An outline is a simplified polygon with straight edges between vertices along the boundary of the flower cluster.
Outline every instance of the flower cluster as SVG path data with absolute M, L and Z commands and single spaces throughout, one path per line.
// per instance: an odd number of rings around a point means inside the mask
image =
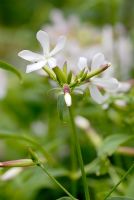
M 94 55 L 90 63 L 90 67 L 88 67 L 88 63 L 87 58 L 83 57 L 80 57 L 77 64 L 78 73 L 74 74 L 73 72 L 68 70 L 68 67 L 66 61 L 65 63 L 62 68 L 62 70 L 58 65 L 57 67 L 57 62 L 55 56 L 58 52 L 59 52 L 64 48 L 66 39 L 64 36 L 60 36 L 56 45 L 54 49 L 50 51 L 50 46 L 49 37 L 47 33 L 43 31 L 40 30 L 37 34 L 37 39 L 40 43 L 43 49 L 43 53 L 41 54 L 35 53 L 31 51 L 27 50 L 25 50 L 21 51 L 18 55 L 22 58 L 28 61 L 32 62 L 32 64 L 27 65 L 26 73 L 27 71 L 27 73 L 38 70 L 42 68 L 49 76 L 52 79 L 58 83 L 64 94 L 64 98 L 67 106 L 71 106 L 72 103 L 71 98 L 71 94 L 74 90 L 76 87 L 80 87 L 83 85 L 84 87 L 82 88 L 84 88 L 88 87 L 90 91 L 91 96 L 94 100 L 95 101 L 100 104 L 104 102 L 105 102 L 108 97 L 109 96 L 105 94 L 103 95 L 100 90 L 103 90 L 107 92 L 112 92 L 117 90 L 118 86 L 118 82 L 115 78 L 111 78 L 95 77 L 100 75 L 103 71 L 107 70 L 111 65 L 111 64 L 106 61 L 104 56 L 102 53 L 98 53 Z
M 128 34 L 123 24 L 118 23 L 113 26 L 107 25 L 103 26 L 99 28 L 88 23 L 81 22 L 80 18 L 74 14 L 67 17 L 65 17 L 63 11 L 55 9 L 50 12 L 50 19 L 51 23 L 43 25 L 42 29 L 45 30 L 50 35 L 52 39 L 52 43 L 54 43 L 59 35 L 66 35 L 69 40 L 67 43 L 66 48 L 59 58 L 57 54 L 58 64 L 62 65 L 65 57 L 69 58 L 68 67 L 76 72 L 78 70 L 74 67 L 78 57 L 83 56 L 87 57 L 90 59 L 98 52 L 103 52 L 106 57 L 110 59 L 113 65 L 114 63 L 114 68 L 110 68 L 104 74 L 108 76 L 113 76 L 118 77 L 124 80 L 130 78 L 130 74 L 133 66 L 133 47 L 131 39 Z

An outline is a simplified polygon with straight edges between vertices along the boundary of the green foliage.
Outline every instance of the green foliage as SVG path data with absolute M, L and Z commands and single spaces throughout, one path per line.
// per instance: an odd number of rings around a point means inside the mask
M 11 72 L 18 76 L 19 79 L 22 80 L 22 77 L 20 72 L 13 66 L 12 65 L 0 60 L 0 68 L 2 68 L 3 69 Z
M 124 197 L 113 197 L 111 198 L 107 199 L 109 200 L 134 200 L 134 198 Z
M 109 136 L 105 139 L 103 141 L 101 145 L 98 150 L 98 156 L 102 157 L 105 156 L 111 156 L 117 149 L 120 145 L 133 138 L 131 135 L 119 134 L 118 135 L 114 134 L 116 135 L 111 135 Z

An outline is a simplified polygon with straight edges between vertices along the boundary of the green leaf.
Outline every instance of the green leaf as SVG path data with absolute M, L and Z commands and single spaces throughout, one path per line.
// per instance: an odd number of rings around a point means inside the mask
M 111 197 L 113 198 L 108 198 L 108 200 L 134 200 L 134 198 L 124 197 Z
M 61 120 L 63 120 L 63 115 L 65 102 L 64 99 L 64 94 L 60 94 L 58 97 L 57 102 L 57 107 L 60 119 Z
M 123 134 L 116 134 L 118 135 L 113 135 L 109 136 L 105 139 L 101 145 L 98 150 L 98 156 L 104 156 L 108 155 L 109 156 L 113 154 L 117 149 L 120 145 L 132 138 L 132 136 Z
M 4 69 L 5 70 L 9 71 L 17 75 L 20 80 L 22 81 L 22 77 L 20 73 L 13 65 L 6 63 L 5 62 L 0 60 L 0 68 Z
M 58 198 L 57 200 L 73 200 L 69 197 L 60 197 L 62 198 Z

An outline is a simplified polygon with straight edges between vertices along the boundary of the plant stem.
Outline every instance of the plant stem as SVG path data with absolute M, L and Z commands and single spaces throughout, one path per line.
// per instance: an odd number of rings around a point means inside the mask
M 38 157 L 38 155 L 30 148 L 29 147 L 29 151 L 31 158 L 36 165 L 38 166 L 47 174 L 49 178 L 53 180 L 53 182 L 55 182 L 68 196 L 73 200 L 78 200 L 72 196 L 71 193 L 70 193 L 56 180 L 47 170 Z
M 72 193 L 75 197 L 76 193 L 76 177 L 74 177 L 75 172 L 76 174 L 77 166 L 77 159 L 75 155 L 75 139 L 74 134 L 71 134 L 71 166 L 72 174 L 71 178 L 72 182 Z
M 82 175 L 83 187 L 84 185 L 85 198 L 86 200 L 90 200 L 89 192 L 88 190 L 88 186 L 86 178 L 86 174 L 84 169 L 84 165 L 81 152 L 80 146 L 76 130 L 74 119 L 72 109 L 71 107 L 68 107 L 69 111 L 69 114 L 72 127 L 72 135 L 73 141 L 75 138 L 75 147 L 77 152 L 78 160 L 79 162 Z
M 122 177 L 120 180 L 111 190 L 106 196 L 104 199 L 105 200 L 108 198 L 119 185 L 126 177 L 134 167 L 134 162 L 133 162 L 129 169 L 127 171 Z
M 71 193 L 70 193 L 57 181 L 46 169 L 43 164 L 39 163 L 37 165 L 51 178 L 65 193 L 73 200 L 78 200 L 72 196 Z

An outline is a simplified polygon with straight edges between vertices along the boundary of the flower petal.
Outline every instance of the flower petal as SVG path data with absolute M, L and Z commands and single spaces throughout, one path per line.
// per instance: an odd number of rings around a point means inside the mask
M 35 71 L 40 69 L 44 66 L 46 65 L 47 61 L 41 61 L 36 63 L 28 65 L 27 66 L 26 73 L 31 73 L 29 72 Z
M 50 68 L 54 68 L 56 65 L 56 59 L 52 57 L 47 60 L 49 61 L 47 61 L 50 67 Z
M 95 54 L 92 60 L 91 66 L 91 70 L 95 70 L 101 66 L 102 65 L 107 63 L 105 60 L 105 58 L 103 54 L 102 53 L 98 53 L 96 54 Z
M 98 103 L 99 104 L 101 104 L 105 102 L 107 98 L 107 96 L 106 95 L 102 95 L 98 88 L 94 85 L 91 84 L 89 88 L 90 90 L 90 94 L 94 101 Z
M 93 83 L 94 84 L 101 87 L 110 92 L 113 92 L 117 90 L 119 85 L 118 81 L 116 80 L 118 79 L 112 78 L 107 79 L 109 78 L 94 78 L 91 80 Z
M 70 93 L 65 93 L 64 98 L 65 102 L 68 108 L 69 107 L 72 105 L 72 101 Z
M 83 57 L 80 57 L 78 63 L 78 67 L 80 70 L 84 70 L 82 69 L 87 68 L 87 58 Z
M 44 57 L 43 56 L 37 53 L 35 53 L 31 51 L 27 50 L 24 50 L 20 52 L 19 51 L 18 56 L 28 61 L 35 62 L 40 60 Z
M 53 56 L 54 55 L 63 49 L 65 45 L 66 39 L 64 36 L 60 36 L 56 45 L 54 49 L 50 52 L 50 56 Z
M 43 49 L 43 51 L 44 55 L 48 55 L 50 50 L 49 37 L 49 35 L 45 32 L 41 30 L 39 32 L 38 30 L 36 37 L 37 39 L 40 43 Z

